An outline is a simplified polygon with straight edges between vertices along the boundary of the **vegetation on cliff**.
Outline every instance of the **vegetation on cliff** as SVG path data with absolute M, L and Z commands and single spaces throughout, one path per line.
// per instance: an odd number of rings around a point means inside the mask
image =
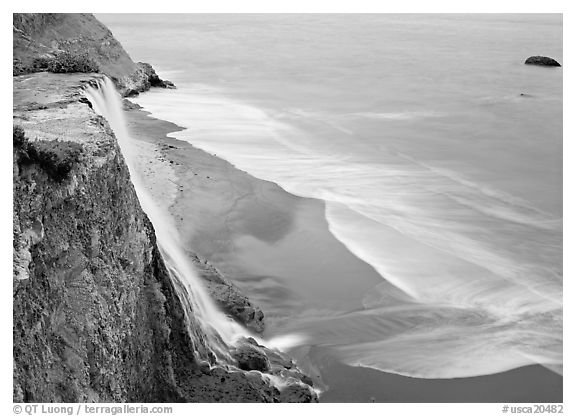
M 53 57 L 43 57 L 35 58 L 33 62 L 33 69 L 46 70 L 55 73 L 72 73 L 76 72 L 87 73 L 97 73 L 99 70 L 97 63 L 86 53 L 61 52 Z
M 13 126 L 13 144 L 15 152 L 16 161 L 20 166 L 28 164 L 36 164 L 52 179 L 59 182 L 69 177 L 70 172 L 75 164 L 79 162 L 82 151 L 82 146 L 77 143 L 55 140 L 47 142 L 41 141 L 33 143 L 29 142 L 25 135 L 24 130 L 19 126 Z

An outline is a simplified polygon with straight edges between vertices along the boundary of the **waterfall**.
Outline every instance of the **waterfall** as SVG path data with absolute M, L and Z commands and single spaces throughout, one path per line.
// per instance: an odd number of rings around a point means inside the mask
M 193 342 L 206 341 L 206 345 L 194 345 L 198 358 L 214 361 L 210 355 L 214 354 L 220 360 L 230 362 L 229 347 L 242 337 L 251 336 L 246 329 L 219 310 L 203 286 L 190 260 L 177 240 L 178 232 L 169 214 L 163 212 L 156 204 L 146 190 L 136 169 L 133 148 L 136 144 L 130 136 L 124 117 L 121 98 L 111 80 L 106 77 L 99 81 L 97 87 L 90 86 L 84 91 L 95 111 L 107 120 L 115 135 L 129 170 L 132 181 L 142 208 L 154 226 L 158 246 L 185 310 L 189 334 Z M 204 331 L 205 339 L 197 332 L 198 325 Z

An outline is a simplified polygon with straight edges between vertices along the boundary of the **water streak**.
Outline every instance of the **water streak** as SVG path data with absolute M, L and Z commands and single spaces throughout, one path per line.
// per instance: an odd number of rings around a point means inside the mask
M 366 309 L 332 317 L 320 316 L 295 319 L 281 330 L 308 334 L 313 343 L 330 347 L 348 364 L 366 366 L 410 376 L 435 378 L 472 376 L 502 371 L 537 362 L 561 372 L 562 320 L 561 219 L 533 206 L 525 200 L 468 178 L 464 174 L 417 160 L 401 152 L 381 146 L 376 158 L 359 139 L 350 137 L 351 128 L 334 129 L 328 134 L 314 137 L 296 125 L 315 126 L 319 114 L 308 120 L 305 113 L 291 109 L 287 117 L 230 98 L 207 86 L 189 85 L 176 91 L 148 94 L 136 100 L 156 117 L 172 121 L 187 129 L 170 135 L 224 158 L 257 177 L 275 182 L 294 195 L 323 199 L 326 203 L 326 216 L 332 233 L 358 257 L 373 266 L 386 281 L 400 292 L 371 290 L 363 301 Z M 392 308 L 397 304 L 410 305 L 400 314 Z M 284 123 L 283 119 L 299 118 L 301 123 Z M 321 129 L 335 121 L 334 115 Z

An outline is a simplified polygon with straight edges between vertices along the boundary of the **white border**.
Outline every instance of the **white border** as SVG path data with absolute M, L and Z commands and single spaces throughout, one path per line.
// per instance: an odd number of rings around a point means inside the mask
M 362 0 L 346 1 L 337 0 L 329 1 L 294 0 L 281 2 L 270 0 L 223 0 L 140 2 L 114 2 L 110 0 L 97 1 L 91 4 L 80 4 L 76 1 L 56 1 L 42 2 L 35 0 L 20 4 L 4 5 L 1 16 L 3 32 L 2 43 L 4 60 L 8 61 L 11 49 L 10 19 L 13 12 L 83 12 L 87 10 L 96 13 L 156 12 L 235 13 L 272 12 L 343 13 L 443 12 L 536 13 L 564 13 L 564 49 L 563 54 L 564 94 L 564 212 L 572 215 L 575 211 L 573 189 L 574 169 L 573 160 L 574 142 L 574 81 L 572 68 L 574 68 L 573 45 L 575 22 L 572 5 L 567 1 L 550 0 L 517 2 L 490 0 L 479 2 L 449 1 L 444 0 L 391 2 Z M 11 232 L 12 208 L 11 153 L 9 140 L 11 97 L 6 91 L 2 98 L 2 110 L 1 114 L 3 138 L 0 165 L 2 172 L 0 179 L 2 197 L 0 231 L 3 279 L 1 310 L 2 321 L 1 333 L 5 335 L 1 347 L 0 363 L 1 381 L 0 395 L 2 414 L 12 414 L 12 302 L 11 255 L 12 251 Z M 271 411 L 278 415 L 298 413 L 317 413 L 362 412 L 362 416 L 372 414 L 383 415 L 422 415 L 439 414 L 448 416 L 477 415 L 501 415 L 501 404 L 337 404 L 305 405 L 277 404 L 270 408 L 260 405 L 239 404 L 219 405 L 218 410 L 232 413 L 263 414 Z M 575 351 L 573 329 L 574 264 L 572 250 L 574 246 L 574 222 L 571 215 L 564 222 L 565 254 L 564 267 L 565 319 L 564 348 L 566 352 Z M 564 414 L 574 414 L 572 407 L 574 392 L 573 376 L 574 372 L 573 354 L 566 353 L 564 357 Z M 174 405 L 174 415 L 186 415 L 214 411 L 213 405 L 208 404 Z M 3 78 L 8 83 L 10 67 L 6 61 L 1 67 Z

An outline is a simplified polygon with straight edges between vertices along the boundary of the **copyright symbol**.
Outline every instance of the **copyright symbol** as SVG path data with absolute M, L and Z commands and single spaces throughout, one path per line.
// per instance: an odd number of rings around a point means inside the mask
M 15 405 L 13 408 L 13 412 L 16 414 L 20 414 L 22 411 L 22 407 L 19 405 Z

